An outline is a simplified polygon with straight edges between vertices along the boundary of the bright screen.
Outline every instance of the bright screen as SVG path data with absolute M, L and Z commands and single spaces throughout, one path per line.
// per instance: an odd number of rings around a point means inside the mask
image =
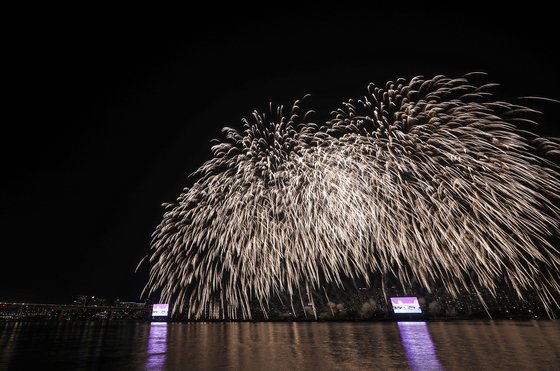
M 153 304 L 152 315 L 154 317 L 159 317 L 168 316 L 168 304 Z
M 393 309 L 394 313 L 406 314 L 409 313 L 422 313 L 417 297 L 391 297 L 391 302 Z

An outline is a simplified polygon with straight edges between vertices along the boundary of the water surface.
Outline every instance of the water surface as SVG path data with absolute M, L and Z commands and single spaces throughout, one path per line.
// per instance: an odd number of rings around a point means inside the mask
M 0 323 L 0 369 L 115 370 L 217 370 L 221 369 L 244 370 L 426 370 L 499 370 L 504 369 L 527 370 L 560 370 L 560 323 L 553 321 L 514 322 L 510 321 L 482 321 L 478 322 L 415 322 L 381 323 L 377 322 L 279 323 L 169 323 L 97 322 L 24 322 Z

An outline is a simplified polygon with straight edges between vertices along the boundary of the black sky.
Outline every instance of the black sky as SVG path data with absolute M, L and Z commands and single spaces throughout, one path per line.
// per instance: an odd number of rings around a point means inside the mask
M 255 109 L 264 110 L 269 102 L 288 104 L 311 92 L 310 107 L 327 113 L 344 99 L 362 96 L 369 81 L 381 84 L 399 77 L 444 74 L 456 76 L 472 71 L 488 71 L 489 80 L 503 84 L 498 90 L 501 98 L 531 95 L 560 99 L 558 21 L 552 8 L 512 8 L 493 11 L 484 8 L 424 9 L 418 6 L 412 9 L 356 9 L 264 11 L 257 16 L 217 15 L 213 12 L 181 13 L 172 10 L 156 16 L 147 11 L 141 16 L 123 11 L 73 9 L 19 16 L 4 45 L 4 105 L 1 196 L 2 250 L 0 254 L 0 301 L 67 302 L 80 293 L 137 301 L 146 276 L 146 268 L 134 274 L 137 263 L 148 252 L 150 235 L 161 217 L 161 202 L 171 202 L 188 183 L 187 176 L 210 157 L 210 139 L 219 138 L 221 126 L 239 126 L 240 119 Z M 534 103 L 545 112 L 542 126 L 534 130 L 544 134 L 559 135 L 556 117 L 560 112 L 560 104 Z

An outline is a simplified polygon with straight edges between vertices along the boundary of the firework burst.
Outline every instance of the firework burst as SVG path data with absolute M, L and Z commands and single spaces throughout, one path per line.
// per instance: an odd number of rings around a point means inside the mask
M 341 286 L 346 278 L 368 282 L 376 275 L 395 275 L 404 287 L 418 283 L 430 290 L 435 284 L 455 295 L 462 289 L 495 291 L 498 283 L 505 281 L 521 295 L 524 290 L 535 289 L 547 309 L 554 303 L 554 294 L 560 292 L 558 277 L 560 254 L 550 241 L 560 234 L 560 211 L 555 205 L 560 195 L 560 168 L 547 157 L 560 154 L 559 140 L 544 138 L 518 128 L 534 111 L 526 107 L 496 100 L 488 91 L 493 85 L 471 85 L 467 76 L 457 79 L 439 76 L 431 79 L 418 78 L 387 83 L 385 90 L 369 85 L 367 95 L 360 100 L 345 102 L 331 120 L 319 126 L 309 121 L 298 100 L 285 117 L 282 108 L 270 109 L 271 115 L 254 113 L 251 119 L 243 121 L 243 131 L 224 127 L 226 140 L 212 147 L 213 157 L 194 174 L 198 178 L 191 188 L 186 188 L 175 203 L 167 205 L 163 220 L 154 232 L 150 260 L 152 267 L 146 289 L 150 294 L 160 289 L 162 300 L 173 303 L 174 311 L 185 311 L 190 318 L 251 318 L 251 302 L 259 302 L 265 314 L 271 298 L 288 296 L 289 303 L 311 301 L 329 285 Z

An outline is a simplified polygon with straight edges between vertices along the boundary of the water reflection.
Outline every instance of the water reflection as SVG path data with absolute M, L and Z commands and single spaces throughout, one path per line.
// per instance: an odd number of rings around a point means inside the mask
M 412 370 L 443 370 L 443 369 L 436 355 L 436 352 L 426 322 L 398 322 L 398 327 L 400 332 L 402 343 L 405 349 L 407 359 Z
M 165 365 L 169 370 L 184 369 L 187 364 L 189 370 L 220 370 L 224 369 L 243 370 L 334 370 L 338 369 L 351 370 L 368 370 L 407 369 L 407 362 L 404 349 L 400 344 L 399 330 L 394 323 L 377 324 L 367 323 L 315 323 L 199 323 L 169 324 L 168 333 L 168 357 Z
M 467 321 L 423 323 L 419 322 L 397 323 L 388 322 L 260 323 L 191 323 L 72 322 L 56 322 L 0 323 L 0 370 L 85 369 L 119 370 L 220 370 L 224 369 L 245 370 L 395 370 L 492 370 L 496 369 L 533 370 L 560 370 L 560 321 L 519 322 L 507 321 Z
M 148 344 L 146 366 L 146 370 L 162 370 L 165 368 L 167 348 L 167 331 L 168 323 L 164 322 L 153 322 L 150 326 L 148 340 Z

